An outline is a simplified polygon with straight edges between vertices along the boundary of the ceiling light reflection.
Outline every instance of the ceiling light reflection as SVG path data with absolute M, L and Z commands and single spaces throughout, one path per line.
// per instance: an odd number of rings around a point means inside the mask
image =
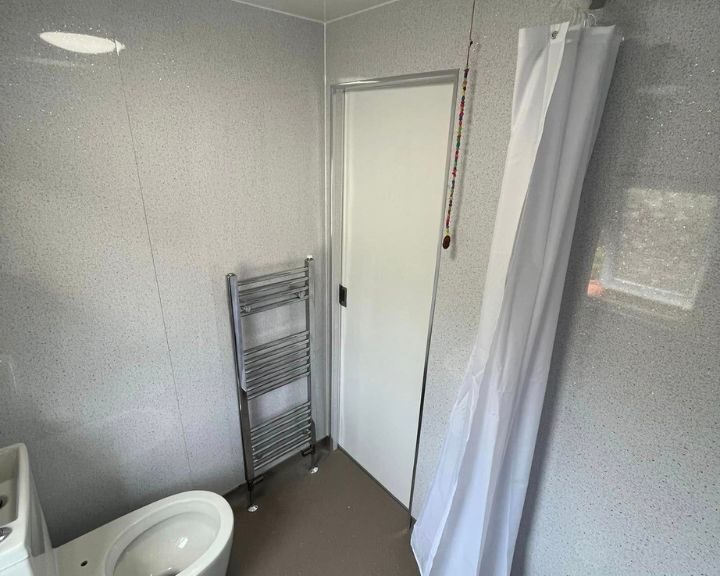
M 40 38 L 46 42 L 52 45 L 68 51 L 83 54 L 104 54 L 114 52 L 118 53 L 126 47 L 116 40 L 83 34 L 54 31 L 55 32 L 43 32 L 39 34 Z

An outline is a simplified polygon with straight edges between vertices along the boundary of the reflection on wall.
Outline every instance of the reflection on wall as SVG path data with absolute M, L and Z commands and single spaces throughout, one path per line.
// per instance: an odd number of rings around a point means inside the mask
M 638 187 L 627 189 L 620 203 L 622 209 L 611 216 L 603 229 L 596 251 L 587 292 L 590 297 L 599 298 L 644 311 L 672 314 L 673 307 L 685 310 L 692 310 L 707 267 L 715 232 L 713 228 L 717 198 L 708 195 Z

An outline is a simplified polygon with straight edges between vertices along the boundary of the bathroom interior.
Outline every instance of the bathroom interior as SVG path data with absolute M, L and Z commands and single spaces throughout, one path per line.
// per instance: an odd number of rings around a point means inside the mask
M 0 15 L 0 576 L 382 576 L 720 575 L 720 3 L 711 0 L 2 0 Z

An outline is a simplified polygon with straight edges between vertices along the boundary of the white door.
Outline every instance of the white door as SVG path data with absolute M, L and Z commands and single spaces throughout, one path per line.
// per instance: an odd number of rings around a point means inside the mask
M 347 306 L 341 309 L 340 391 L 339 445 L 403 504 L 409 506 L 420 407 L 442 219 L 455 83 L 447 81 L 433 84 L 368 88 L 345 93 L 342 285 L 347 288 Z

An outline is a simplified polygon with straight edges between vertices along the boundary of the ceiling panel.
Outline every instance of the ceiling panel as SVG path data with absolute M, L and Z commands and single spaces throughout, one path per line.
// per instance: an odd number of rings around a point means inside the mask
M 236 0 L 240 3 L 252 5 L 322 22 L 326 22 L 377 6 L 389 3 L 388 0 L 250 0 L 246 1 Z

